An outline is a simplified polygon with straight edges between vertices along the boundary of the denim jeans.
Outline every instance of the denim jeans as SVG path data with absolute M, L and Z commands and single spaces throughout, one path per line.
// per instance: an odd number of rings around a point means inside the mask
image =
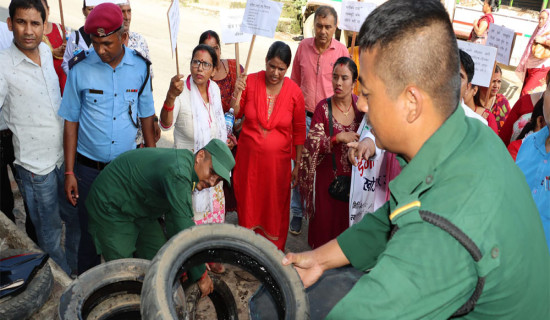
M 77 264 L 77 252 L 80 233 L 77 210 L 66 200 L 64 189 L 64 165 L 60 168 L 56 168 L 48 174 L 42 175 L 37 175 L 16 164 L 16 181 L 28 208 L 28 213 L 35 227 L 38 240 L 38 244 L 66 273 L 70 275 L 72 271 L 76 272 Z M 64 251 L 61 246 L 62 226 L 62 219 L 65 223 L 65 246 Z
M 75 168 L 75 175 L 77 179 L 79 196 L 78 201 L 78 212 L 81 236 L 78 251 L 78 275 L 100 264 L 101 262 L 100 256 L 97 252 L 94 241 L 88 230 L 88 212 L 85 203 L 92 184 L 101 171 L 83 165 L 77 162 Z
M 303 214 L 302 213 L 303 209 L 302 204 L 302 199 L 298 189 L 298 187 L 292 189 L 291 196 L 291 212 L 293 217 L 299 217 L 301 218 Z M 312 119 L 310 117 L 306 116 L 306 135 L 308 134 Z M 295 161 L 292 161 L 292 169 L 294 169 L 295 163 Z

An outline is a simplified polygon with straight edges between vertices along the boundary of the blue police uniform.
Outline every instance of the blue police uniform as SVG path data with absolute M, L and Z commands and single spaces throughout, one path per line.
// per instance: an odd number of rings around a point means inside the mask
M 124 57 L 114 70 L 109 64 L 102 62 L 93 48 L 85 52 L 86 58 L 73 66 L 69 73 L 62 102 L 58 114 L 63 118 L 72 122 L 79 122 L 77 152 L 90 159 L 104 163 L 108 163 L 122 153 L 135 148 L 135 138 L 137 130 L 138 117 L 145 118 L 154 115 L 155 111 L 148 70 L 148 63 L 135 51 L 126 47 Z M 140 96 L 139 92 L 145 82 L 145 86 Z
M 149 72 L 149 62 L 134 50 L 124 47 L 124 55 L 120 63 L 113 69 L 109 64 L 102 62 L 93 48 L 79 54 L 70 63 L 70 69 L 61 105 L 58 114 L 67 121 L 79 123 L 76 160 L 74 170 L 78 183 L 79 200 L 78 210 L 81 234 L 78 252 L 78 269 L 79 275 L 100 263 L 100 259 L 88 230 L 88 213 L 84 204 L 92 184 L 104 166 L 123 153 L 136 148 L 135 137 L 137 132 L 138 118 L 145 118 L 155 115 Z

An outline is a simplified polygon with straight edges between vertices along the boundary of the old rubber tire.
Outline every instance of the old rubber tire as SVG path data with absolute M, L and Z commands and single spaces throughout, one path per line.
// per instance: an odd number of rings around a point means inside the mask
M 272 243 L 250 230 L 237 226 L 226 224 L 213 224 L 209 225 L 201 225 L 182 231 L 167 242 L 159 251 L 153 260 L 144 280 L 141 296 L 141 312 L 143 319 L 168 320 L 176 318 L 176 311 L 172 297 L 174 284 L 182 273 L 192 267 L 207 262 L 217 262 L 233 264 L 247 271 L 253 275 L 266 286 L 276 303 L 276 311 L 279 319 L 309 319 L 309 305 L 303 285 L 295 269 L 290 266 L 284 266 L 280 263 L 284 255 Z
M 26 319 L 39 309 L 48 299 L 52 290 L 54 279 L 49 265 L 47 262 L 34 276 L 23 292 L 13 296 L 7 296 L 1 299 L 0 300 L 0 319 L 7 320 L 19 320 Z M 29 253 L 29 250 L 17 249 L 8 249 L 0 252 L 0 259 L 6 258 L 16 255 Z
M 124 315 L 124 319 L 140 319 L 140 294 L 120 294 L 104 300 L 91 310 L 86 319 L 87 320 L 121 319 L 121 315 Z
M 151 261 L 140 259 L 118 259 L 99 265 L 87 271 L 81 275 L 68 286 L 61 297 L 59 307 L 59 317 L 64 320 L 85 319 L 89 317 L 105 320 L 110 319 L 140 319 L 139 297 L 142 287 L 143 280 Z
M 218 277 L 210 275 L 213 282 L 213 292 L 208 296 L 214 306 L 218 320 L 238 320 L 238 311 L 235 299 L 230 289 L 226 283 Z M 185 288 L 185 297 L 187 302 L 186 305 L 188 309 L 186 312 L 190 319 L 196 319 L 196 309 L 202 294 L 196 283 Z

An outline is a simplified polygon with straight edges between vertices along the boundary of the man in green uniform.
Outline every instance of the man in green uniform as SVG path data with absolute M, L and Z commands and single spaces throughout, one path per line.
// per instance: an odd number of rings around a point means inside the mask
M 222 179 L 229 183 L 231 170 L 235 163 L 229 148 L 221 140 L 213 139 L 195 155 L 187 149 L 160 149 L 148 148 L 129 151 L 119 156 L 104 169 L 92 185 L 86 204 L 89 214 L 89 231 L 94 240 L 98 254 L 102 254 L 106 261 L 124 258 L 138 257 L 151 260 L 167 240 L 157 219 L 163 215 L 165 216 L 167 237 L 171 237 L 184 229 L 194 226 L 192 203 L 192 190 L 201 190 L 215 185 Z M 204 273 L 205 267 L 190 270 L 190 281 L 196 281 Z M 207 276 L 200 279 L 206 283 L 211 284 Z M 202 292 L 204 287 L 199 282 Z
M 324 271 L 351 263 L 357 269 L 370 272 L 362 276 L 344 298 L 340 300 L 328 315 L 328 319 L 446 319 L 452 316 L 470 319 L 550 319 L 550 258 L 536 207 L 521 173 L 496 135 L 479 121 L 466 117 L 459 105 L 460 80 L 457 44 L 448 15 L 439 0 L 389 0 L 370 14 L 359 32 L 361 97 L 358 107 L 367 112 L 378 147 L 397 154 L 403 168 L 401 174 L 390 183 L 391 196 L 389 202 L 324 246 L 305 253 L 288 253 L 283 260 L 283 264 L 294 264 L 307 288 L 316 282 Z

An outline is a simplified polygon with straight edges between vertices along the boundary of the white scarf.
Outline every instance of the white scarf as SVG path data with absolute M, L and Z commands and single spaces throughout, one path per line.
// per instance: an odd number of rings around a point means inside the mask
M 196 153 L 205 146 L 212 139 L 221 139 L 224 143 L 227 139 L 227 132 L 221 100 L 221 95 L 219 89 L 215 83 L 209 80 L 208 85 L 208 94 L 211 113 L 209 113 L 206 105 L 202 97 L 198 88 L 190 76 L 185 83 L 190 91 L 190 100 L 193 116 L 194 138 L 194 149 Z M 201 191 L 197 190 L 193 191 L 193 206 L 194 212 L 202 214 L 206 212 L 212 212 L 213 188 L 208 188 Z

